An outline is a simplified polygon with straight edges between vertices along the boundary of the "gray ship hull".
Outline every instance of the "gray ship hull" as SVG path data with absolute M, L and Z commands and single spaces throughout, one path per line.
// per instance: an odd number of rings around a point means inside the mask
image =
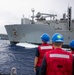
M 22 25 L 18 24 L 20 25 L 7 25 L 5 26 L 9 39 L 11 43 L 25 42 L 32 43 L 36 43 L 37 44 L 41 43 L 41 41 L 40 36 L 44 33 L 48 33 L 52 39 L 52 35 L 57 32 L 57 33 L 61 33 L 64 37 L 64 44 L 67 45 L 68 45 L 71 40 L 74 39 L 74 31 L 64 30 L 63 31 L 57 30 L 59 31 L 54 30 L 51 26 L 47 25 L 39 24 L 28 24 Z M 49 42 L 52 43 L 52 41 Z

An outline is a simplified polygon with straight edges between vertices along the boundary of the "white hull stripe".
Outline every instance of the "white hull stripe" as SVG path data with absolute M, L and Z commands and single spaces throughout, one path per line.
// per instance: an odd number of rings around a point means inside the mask
M 61 54 L 50 54 L 49 57 L 53 57 L 62 58 L 69 58 L 69 55 Z
M 52 46 L 41 46 L 40 48 L 43 50 L 44 49 L 52 49 Z

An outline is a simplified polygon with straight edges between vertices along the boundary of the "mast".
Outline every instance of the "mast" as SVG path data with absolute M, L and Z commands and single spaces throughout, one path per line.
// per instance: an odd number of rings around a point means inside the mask
M 68 27 L 70 31 L 72 29 L 72 25 L 71 16 L 71 11 L 72 13 L 71 9 L 73 8 L 69 7 L 68 8 Z

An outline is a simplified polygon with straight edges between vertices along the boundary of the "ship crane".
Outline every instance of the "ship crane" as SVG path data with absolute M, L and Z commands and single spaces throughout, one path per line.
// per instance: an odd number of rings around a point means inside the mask
M 53 21 L 57 15 L 53 14 L 42 13 L 38 12 L 36 16 L 37 19 L 42 19 L 43 18 L 44 19 L 48 17 L 50 17 L 50 19 L 53 18 Z

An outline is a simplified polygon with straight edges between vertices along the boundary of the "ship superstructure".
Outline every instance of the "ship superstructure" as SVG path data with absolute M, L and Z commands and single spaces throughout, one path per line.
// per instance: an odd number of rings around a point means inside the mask
M 24 16 L 21 20 L 21 24 L 6 25 L 5 26 L 7 33 L 11 44 L 12 43 L 16 43 L 14 44 L 21 42 L 26 42 L 31 43 L 40 44 L 41 42 L 40 36 L 44 33 L 48 33 L 50 36 L 51 38 L 53 34 L 57 32 L 57 33 L 61 33 L 64 37 L 64 45 L 68 45 L 71 40 L 74 39 L 74 20 L 71 19 L 71 9 L 73 8 L 69 7 L 68 8 L 68 12 L 67 16 L 64 12 L 63 16 L 64 17 L 59 20 L 55 18 L 58 16 L 55 14 L 40 13 L 39 11 L 36 15 L 35 17 L 34 14 L 34 10 L 32 10 L 33 14 L 31 17 L 32 17 L 32 20 L 28 19 L 29 18 L 24 18 Z M 47 17 L 51 18 L 48 20 L 46 20 Z M 52 41 L 49 42 L 52 43 Z

